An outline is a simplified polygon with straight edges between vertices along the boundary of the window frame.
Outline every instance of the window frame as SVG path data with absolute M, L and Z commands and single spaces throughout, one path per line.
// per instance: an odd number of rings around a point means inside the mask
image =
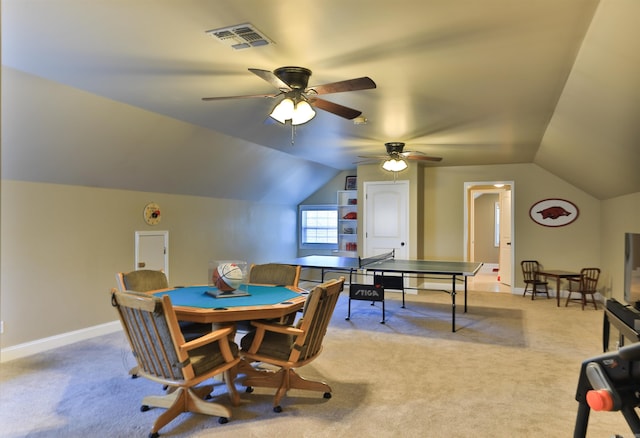
M 301 249 L 334 250 L 338 250 L 338 207 L 336 204 L 314 205 L 307 204 L 303 205 L 299 205 L 298 212 L 298 248 Z M 335 212 L 336 219 L 335 223 L 336 241 L 335 243 L 306 243 L 303 241 L 304 231 L 303 222 L 304 224 L 303 215 L 309 211 L 331 211 Z

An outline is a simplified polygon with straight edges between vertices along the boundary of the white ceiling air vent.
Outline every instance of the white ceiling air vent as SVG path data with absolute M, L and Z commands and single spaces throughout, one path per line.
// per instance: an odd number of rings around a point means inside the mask
M 271 44 L 274 44 L 272 40 L 258 30 L 251 23 L 245 23 L 224 28 L 209 30 L 205 32 L 225 45 L 227 45 L 236 50 L 263 46 Z

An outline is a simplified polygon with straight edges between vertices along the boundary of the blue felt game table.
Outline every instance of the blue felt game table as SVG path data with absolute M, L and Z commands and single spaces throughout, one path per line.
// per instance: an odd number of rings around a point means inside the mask
M 247 320 L 279 318 L 303 308 L 306 297 L 306 292 L 293 288 L 281 286 L 253 285 L 241 285 L 240 290 L 249 292 L 248 296 L 216 298 L 205 292 L 216 289 L 205 286 L 189 286 L 153 292 L 155 296 L 169 295 L 179 320 L 208 323 L 233 322 Z

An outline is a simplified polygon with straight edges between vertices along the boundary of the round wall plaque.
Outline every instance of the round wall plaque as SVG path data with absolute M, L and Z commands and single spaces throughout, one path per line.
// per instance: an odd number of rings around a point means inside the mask
M 537 202 L 531 206 L 529 213 L 530 218 L 535 222 L 541 225 L 551 227 L 559 227 L 568 225 L 576 220 L 579 214 L 579 211 L 576 205 L 569 201 L 561 199 L 546 199 Z

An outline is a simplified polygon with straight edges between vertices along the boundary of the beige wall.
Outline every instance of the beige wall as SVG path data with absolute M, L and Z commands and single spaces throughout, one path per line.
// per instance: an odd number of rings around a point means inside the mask
M 483 262 L 497 264 L 499 261 L 499 249 L 495 244 L 495 204 L 500 201 L 498 193 L 483 193 L 475 199 L 473 216 L 474 220 L 473 228 L 475 229 L 474 244 L 474 258 Z
M 624 273 L 624 232 L 640 233 L 640 192 L 603 201 L 601 207 L 602 224 L 600 234 L 602 243 L 601 258 L 601 267 L 606 275 L 603 280 L 605 285 L 610 291 L 613 298 L 623 301 Z
M 412 211 L 411 216 L 413 233 L 412 241 L 419 258 L 447 260 L 463 260 L 465 256 L 464 245 L 464 183 L 501 180 L 514 181 L 513 194 L 515 230 L 513 236 L 515 287 L 523 287 L 522 276 L 519 266 L 520 259 L 538 259 L 544 266 L 557 269 L 578 270 L 585 266 L 601 266 L 601 202 L 534 164 L 509 165 L 449 167 L 419 167 L 412 165 L 410 171 L 399 174 L 398 178 L 412 180 Z M 540 226 L 529 218 L 529 209 L 536 202 L 547 198 L 559 198 L 569 200 L 578 206 L 580 211 L 579 218 L 569 226 L 554 228 Z M 358 183 L 360 188 L 365 181 L 392 180 L 393 176 L 380 170 L 379 166 L 370 165 L 358 167 Z
M 1 342 L 3 348 L 101 324 L 117 319 L 109 303 L 108 291 L 115 285 L 115 272 L 132 270 L 134 265 L 134 231 L 169 230 L 169 254 L 170 284 L 205 283 L 209 259 L 233 258 L 257 263 L 296 256 L 296 207 L 210 198 L 2 180 L 0 317 L 5 324 Z M 146 225 L 142 218 L 143 206 L 150 201 L 158 202 L 162 210 L 162 223 L 154 227 Z
M 115 285 L 114 272 L 132 270 L 134 262 L 134 231 L 169 230 L 171 284 L 186 284 L 205 281 L 207 263 L 210 258 L 247 258 L 250 263 L 296 256 L 296 207 L 219 199 L 2 180 L 0 319 L 5 322 L 5 332 L 1 338 L 3 348 L 112 321 L 116 318 L 108 303 L 107 292 Z M 462 259 L 464 255 L 463 232 L 464 181 L 514 180 L 515 231 L 514 246 L 516 263 L 525 258 L 536 258 L 546 266 L 563 269 L 579 269 L 590 264 L 603 269 L 602 285 L 606 294 L 622 299 L 623 232 L 640 232 L 640 193 L 600 202 L 533 164 L 414 169 L 399 176 L 411 180 L 412 245 L 419 258 Z M 530 205 L 544 198 L 562 198 L 574 202 L 580 210 L 579 220 L 566 227 L 550 228 L 537 225 L 528 216 Z M 151 228 L 142 221 L 142 208 L 149 201 L 159 202 L 164 213 L 161 225 Z M 394 179 L 376 166 L 360 166 L 358 173 L 359 190 L 364 181 Z M 325 197 L 343 187 L 343 174 L 329 184 Z M 521 272 L 516 264 L 515 287 L 522 287 Z

